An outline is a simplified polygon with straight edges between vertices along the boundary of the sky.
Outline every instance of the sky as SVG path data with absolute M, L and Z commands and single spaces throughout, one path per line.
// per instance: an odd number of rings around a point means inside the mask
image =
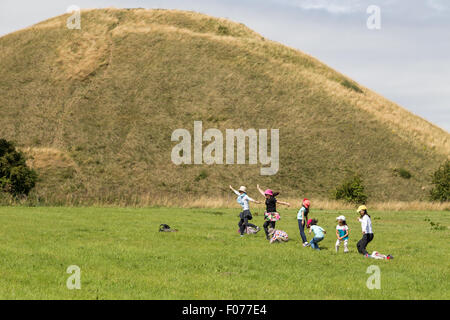
M 75 5 L 81 8 L 101 8 L 106 7 L 129 8 L 163 8 L 195 11 L 243 23 L 266 38 L 279 42 L 307 53 L 322 61 L 329 66 L 402 106 L 412 112 L 450 132 L 450 0 L 221 0 L 193 0 L 189 1 L 173 0 L 67 0 L 49 1 L 0 0 L 0 36 L 34 24 L 57 15 L 65 13 L 68 7 Z M 379 29 L 368 28 L 367 20 L 373 15 L 373 11 L 367 13 L 368 7 L 375 5 L 380 9 Z

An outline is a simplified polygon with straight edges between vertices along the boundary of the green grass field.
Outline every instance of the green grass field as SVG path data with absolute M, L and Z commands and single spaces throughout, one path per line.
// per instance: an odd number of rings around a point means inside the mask
M 329 232 L 321 245 L 323 250 L 318 252 L 300 246 L 295 210 L 281 210 L 282 218 L 277 227 L 288 232 L 291 239 L 288 243 L 270 245 L 264 238 L 263 232 L 242 238 L 237 233 L 238 209 L 175 209 L 161 208 L 139 209 L 104 208 L 50 208 L 0 207 L 0 299 L 7 299 L 411 299 L 450 299 L 449 281 L 450 217 L 449 212 L 371 212 L 375 238 L 367 249 L 395 255 L 394 261 L 381 261 L 362 258 L 356 251 L 356 243 L 360 237 L 360 226 L 356 219 L 356 213 L 348 211 L 320 212 L 312 210 L 310 217 L 319 217 L 319 224 Z M 350 254 L 335 253 L 335 217 L 339 214 L 346 214 L 351 231 Z M 81 267 L 81 290 L 68 290 L 65 284 L 70 275 L 65 271 L 71 264 Z M 378 265 L 381 270 L 381 290 L 370 290 L 365 286 L 369 275 L 365 272 L 370 265 Z M 179 229 L 178 233 L 157 233 L 160 222 Z M 433 230 L 428 219 L 445 227 L 441 230 Z M 252 222 L 262 226 L 263 220 L 260 214 Z

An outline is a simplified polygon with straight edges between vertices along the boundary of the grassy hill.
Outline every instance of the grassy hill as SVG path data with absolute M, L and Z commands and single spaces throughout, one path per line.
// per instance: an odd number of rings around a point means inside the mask
M 264 38 L 243 25 L 191 12 L 135 9 L 131 10 L 105 9 L 82 11 L 81 30 L 66 29 L 67 15 L 59 16 L 0 38 L 0 137 L 13 140 L 31 157 L 30 164 L 37 169 L 41 179 L 33 195 L 50 203 L 150 203 L 158 197 L 183 197 L 196 195 L 221 196 L 228 195 L 227 185 L 247 184 L 254 195 L 256 183 L 276 189 L 286 196 L 324 198 L 346 177 L 358 172 L 364 178 L 370 200 L 418 200 L 426 197 L 431 174 L 450 154 L 450 134 L 420 118 L 301 52 Z M 176 128 L 185 128 L 192 132 L 194 120 L 202 120 L 204 129 L 280 129 L 280 170 L 275 176 L 259 176 L 260 165 L 174 165 L 170 157 L 174 144 L 169 137 Z M 412 179 L 404 179 L 395 174 L 394 169 L 407 169 L 412 175 Z

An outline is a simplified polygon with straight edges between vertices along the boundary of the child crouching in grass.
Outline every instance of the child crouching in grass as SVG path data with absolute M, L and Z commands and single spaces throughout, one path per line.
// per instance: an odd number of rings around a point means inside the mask
M 268 231 L 269 236 L 271 237 L 270 239 L 270 243 L 279 242 L 286 242 L 289 240 L 288 235 L 287 233 L 281 230 L 276 230 L 272 228 L 271 227 Z
M 314 233 L 314 237 L 310 242 L 311 249 L 312 248 L 316 250 L 320 250 L 318 243 L 323 240 L 326 233 L 326 231 L 321 227 L 317 225 L 318 221 L 317 219 L 310 219 L 308 222 L 308 227 L 310 227 L 310 229 L 309 234 Z

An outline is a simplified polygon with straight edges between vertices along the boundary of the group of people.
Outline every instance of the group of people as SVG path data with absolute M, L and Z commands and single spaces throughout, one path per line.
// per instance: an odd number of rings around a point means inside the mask
M 285 242 L 289 240 L 288 234 L 284 231 L 276 229 L 276 222 L 280 219 L 280 215 L 277 211 L 277 203 L 289 207 L 290 203 L 281 201 L 276 198 L 279 193 L 270 189 L 262 190 L 258 184 L 257 189 L 265 199 L 266 209 L 264 215 L 264 221 L 263 228 L 265 232 L 266 239 L 271 243 L 278 242 Z M 308 219 L 309 210 L 311 205 L 311 201 L 305 198 L 302 202 L 302 206 L 298 212 L 297 217 L 299 231 L 303 247 L 310 247 L 316 250 L 320 250 L 319 243 L 325 238 L 326 230 L 319 226 L 317 219 Z M 241 237 L 246 233 L 256 233 L 260 231 L 259 227 L 251 223 L 252 217 L 249 203 L 252 202 L 259 204 L 261 202 L 251 198 L 247 194 L 247 188 L 243 185 L 236 191 L 230 184 L 230 188 L 237 196 L 237 201 L 242 207 L 242 211 L 239 216 L 240 220 L 238 224 Z M 375 251 L 371 256 L 367 251 L 367 246 L 374 238 L 371 219 L 366 206 L 362 205 L 356 211 L 361 215 L 357 220 L 361 223 L 362 231 L 362 237 L 357 244 L 357 249 L 359 253 L 368 258 L 379 258 L 381 255 Z M 336 238 L 335 249 L 337 253 L 342 243 L 344 248 L 344 253 L 349 252 L 348 243 L 350 231 L 346 222 L 346 217 L 342 215 L 337 217 Z M 309 228 L 309 234 L 313 233 L 313 237 L 308 243 L 305 231 Z M 387 259 L 393 258 L 389 255 L 384 257 Z

